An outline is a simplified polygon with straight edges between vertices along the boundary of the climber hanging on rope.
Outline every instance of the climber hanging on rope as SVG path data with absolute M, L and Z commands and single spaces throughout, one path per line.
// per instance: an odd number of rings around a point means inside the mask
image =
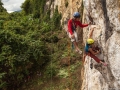
M 95 50 L 92 49 L 95 49 L 94 40 L 92 39 L 92 35 L 95 27 L 93 28 L 92 28 L 89 36 L 87 40 L 85 48 L 85 52 L 83 56 L 83 62 L 85 59 L 86 55 L 87 55 L 94 59 L 96 62 L 101 63 L 105 66 L 107 66 L 107 63 L 106 63 L 102 61 L 98 58 L 99 57 L 94 56 L 100 53 L 100 50 L 99 49 Z
M 68 21 L 68 27 L 69 37 L 71 38 L 71 42 L 72 42 L 75 48 L 75 51 L 81 54 L 83 52 L 79 49 L 78 44 L 78 38 L 76 30 L 77 26 L 79 26 L 83 28 L 84 27 L 86 27 L 90 24 L 82 24 L 80 21 L 80 13 L 78 12 L 74 12 L 73 17 L 73 18 Z

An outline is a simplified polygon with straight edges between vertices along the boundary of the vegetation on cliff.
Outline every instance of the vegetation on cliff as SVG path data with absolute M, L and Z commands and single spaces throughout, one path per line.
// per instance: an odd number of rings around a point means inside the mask
M 64 63 L 66 56 L 68 61 L 69 60 L 77 60 L 73 52 L 70 55 L 70 46 L 68 49 L 68 39 L 66 38 L 66 34 L 65 32 L 61 30 L 60 19 L 61 19 L 61 15 L 58 11 L 57 6 L 55 10 L 52 17 L 50 17 L 51 9 L 45 10 L 45 5 L 46 1 L 44 0 L 39 0 L 41 1 L 35 0 L 25 0 L 25 1 L 21 6 L 23 10 L 20 12 L 15 12 L 8 14 L 4 8 L 2 6 L 2 2 L 0 2 L 0 12 L 1 10 L 0 17 L 0 68 L 0 88 L 6 90 L 16 90 L 20 88 L 25 89 L 26 87 L 25 85 L 29 86 L 28 82 L 34 80 L 33 78 L 34 78 L 38 79 L 34 82 L 40 83 L 38 84 L 40 85 L 36 84 L 42 89 L 41 85 L 44 85 L 44 81 L 48 81 L 47 80 L 51 81 L 51 78 L 60 76 L 59 77 L 64 77 L 66 78 L 70 76 L 68 71 L 65 71 L 69 68 L 67 67 L 63 67 L 67 65 L 68 66 L 69 61 L 66 62 L 68 63 Z M 75 64 L 70 66 L 70 69 L 72 73 L 80 64 L 78 60 L 73 63 L 78 62 Z M 70 84 L 66 82 L 66 87 L 65 86 L 61 86 L 58 88 L 67 88 Z M 38 77 L 35 76 L 40 76 Z M 22 86 L 24 85 L 25 87 Z

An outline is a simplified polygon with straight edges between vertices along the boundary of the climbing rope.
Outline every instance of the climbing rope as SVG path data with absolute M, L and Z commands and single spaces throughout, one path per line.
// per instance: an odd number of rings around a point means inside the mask
M 89 10 L 85 7 L 87 6 L 84 6 L 88 14 L 87 15 L 89 19 L 89 22 L 90 20 L 91 24 L 95 24 L 93 22 L 93 19 L 90 13 L 91 12 L 92 12 L 90 0 L 89 1 L 89 7 L 88 5 L 89 9 Z M 88 37 L 84 38 L 87 39 L 87 38 Z M 84 5 L 85 5 L 85 4 L 84 3 Z M 89 28 L 90 28 L 90 27 L 89 26 Z
M 71 44 L 72 49 L 71 47 L 72 51 L 74 50 L 74 45 L 72 41 Z
M 68 52 L 68 56 L 69 56 L 69 65 L 68 65 L 68 72 L 70 76 L 71 76 L 71 67 L 70 66 L 71 65 L 71 62 L 70 61 L 71 61 L 71 50 L 70 50 L 70 43 L 68 44 L 68 49 L 67 50 L 69 50 Z M 72 78 L 71 77 L 69 78 L 70 86 L 71 86 L 70 88 L 69 88 L 70 90 L 72 89 Z M 73 46 L 75 46 L 73 45 Z M 73 43 L 72 43 L 73 44 Z

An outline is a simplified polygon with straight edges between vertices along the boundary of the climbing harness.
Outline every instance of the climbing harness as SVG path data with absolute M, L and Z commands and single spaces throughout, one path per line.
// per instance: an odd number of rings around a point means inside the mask
M 72 26 L 73 32 L 76 31 L 75 25 L 72 19 Z M 73 51 L 75 47 L 74 46 L 73 41 L 71 44 L 71 48 Z
M 74 22 L 72 18 L 72 26 L 73 32 L 76 31 L 75 23 Z

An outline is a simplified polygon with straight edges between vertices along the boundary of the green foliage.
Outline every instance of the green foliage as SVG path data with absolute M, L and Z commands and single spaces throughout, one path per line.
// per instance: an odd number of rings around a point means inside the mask
M 62 56 L 63 58 L 66 57 L 70 56 L 71 57 L 75 57 L 75 53 L 70 50 L 66 49 L 68 50 L 65 50 Z
M 4 20 L 0 20 L 0 29 L 4 28 L 3 27 L 3 24 Z
M 23 35 L 17 34 L 13 31 L 4 30 L 0 32 L 0 37 L 1 37 L 0 41 L 1 45 L 0 60 L 1 66 L 3 67 L 0 71 L 3 71 L 9 74 L 6 75 L 6 79 L 8 79 L 13 82 L 12 83 L 8 82 L 6 83 L 13 84 L 15 87 L 17 83 L 19 85 L 23 80 L 25 76 L 30 74 L 30 70 L 28 69 L 33 68 L 34 68 L 34 70 L 38 69 L 43 64 L 44 64 L 47 59 L 47 56 L 44 55 L 48 53 L 47 52 L 45 49 L 46 48 L 43 42 L 38 39 L 38 40 L 33 39 L 35 38 L 30 38 L 34 35 L 32 34 L 30 35 L 26 34 L 28 35 Z
M 23 10 L 24 10 L 26 14 L 31 14 L 33 9 L 32 4 L 33 3 L 32 0 L 24 0 L 26 1 L 22 4 L 21 8 L 23 8 Z
M 56 8 L 53 15 L 52 20 L 53 24 L 52 22 L 53 28 L 52 27 L 53 31 L 56 27 L 59 27 L 58 29 L 60 29 L 60 22 L 62 16 L 61 15 L 58 11 L 58 7 L 56 7 Z
M 48 25 L 50 24 L 46 22 L 42 22 L 41 25 L 42 30 L 41 28 L 42 31 L 40 32 L 44 33 L 49 32 L 51 29 L 50 25 Z
M 2 6 L 3 4 L 1 1 L 1 0 L 0 1 L 0 12 L 6 12 L 6 9 Z
M 51 78 L 57 74 L 58 72 L 57 67 L 51 63 L 51 65 L 47 67 L 46 68 L 45 75 L 46 77 L 44 78 Z
M 4 82 L 2 81 L 3 75 L 4 77 L 6 73 L 0 73 L 0 88 L 6 87 L 6 82 Z
M 65 7 L 67 8 L 69 3 L 68 2 L 67 0 L 65 3 Z
M 41 16 L 43 16 L 45 4 L 46 2 L 46 0 L 39 0 L 41 1 L 35 0 L 24 0 L 26 1 L 22 4 L 21 8 L 24 10 L 25 14 L 29 15 L 27 14 L 33 14 L 34 19 L 35 18 L 39 18 L 41 14 Z
M 67 78 L 69 75 L 68 71 L 64 69 L 60 69 L 62 70 L 59 70 L 58 76 L 62 77 L 63 78 Z
M 22 85 L 28 78 L 35 74 L 37 70 L 41 70 L 42 67 L 48 63 L 49 63 L 50 59 L 52 59 L 55 57 L 50 57 L 53 53 L 51 55 L 51 50 L 54 48 L 48 45 L 52 43 L 55 44 L 59 41 L 58 34 L 52 33 L 58 31 L 60 28 L 60 23 L 61 15 L 56 8 L 53 14 L 53 16 L 54 17 L 50 18 L 50 11 L 49 9 L 46 13 L 44 10 L 45 0 L 37 1 L 39 0 L 26 0 L 21 7 L 23 8 L 23 11 L 21 12 L 14 12 L 9 14 L 5 13 L 1 13 L 0 16 L 0 63 L 1 66 L 0 71 L 0 83 L 1 81 L 0 88 L 2 89 L 7 87 L 8 88 L 16 89 Z M 51 65 L 53 66 L 48 66 L 44 69 L 46 69 L 45 75 L 49 77 L 47 78 L 55 76 L 57 73 L 57 69 L 56 65 Z
M 58 35 L 53 35 L 48 39 L 50 39 L 52 43 L 57 43 L 59 40 L 57 36 Z
M 50 21 L 50 12 L 52 11 L 48 10 L 46 13 L 46 14 L 43 19 L 43 21 Z
M 16 18 L 10 21 L 5 22 L 3 21 L 0 22 L 3 27 L 2 28 L 0 31 L 0 44 L 1 42 L 0 49 L 0 63 L 2 67 L 0 70 L 0 72 L 4 72 L 7 73 L 2 81 L 8 83 L 8 85 L 15 88 L 21 84 L 26 76 L 30 75 L 30 72 L 35 73 L 32 71 L 36 71 L 39 68 L 48 60 L 49 60 L 49 56 L 45 54 L 47 54 L 46 46 L 43 41 L 40 40 L 40 34 L 38 30 L 34 30 L 37 27 L 33 26 L 33 30 L 32 31 L 31 28 L 31 24 L 33 21 L 30 21 L 28 17 L 23 17 L 22 21 L 21 18 Z M 33 20 L 35 21 L 34 22 L 39 24 L 37 20 Z M 4 85 L 4 83 L 2 83 L 1 86 L 2 88 Z M 34 70 L 31 69 L 35 68 L 34 69 Z

